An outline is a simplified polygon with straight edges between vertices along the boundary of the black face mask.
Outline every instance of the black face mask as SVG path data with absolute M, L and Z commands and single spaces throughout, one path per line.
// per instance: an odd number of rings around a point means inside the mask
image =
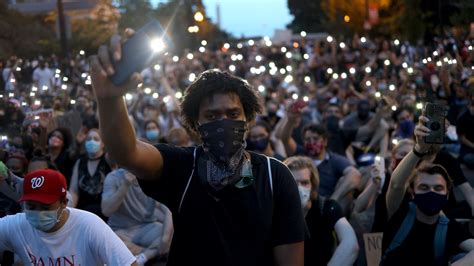
M 225 119 L 213 121 L 202 125 L 198 128 L 203 144 L 204 151 L 208 153 L 212 161 L 219 164 L 232 164 L 236 159 L 240 160 L 243 151 L 245 147 L 245 143 L 244 136 L 247 129 L 245 121 Z
M 248 150 L 261 152 L 265 150 L 267 147 L 269 143 L 269 137 L 265 137 L 267 138 L 262 138 L 255 141 L 249 140 L 247 140 L 247 148 Z
M 203 143 L 204 155 L 199 161 L 199 176 L 215 190 L 219 190 L 230 184 L 234 183 L 240 179 L 240 172 L 243 161 L 243 157 L 245 146 L 244 136 L 247 129 L 245 121 L 241 121 L 224 119 L 210 122 L 200 126 L 198 129 Z
M 338 132 L 339 130 L 339 121 L 340 121 L 339 117 L 333 115 L 326 117 L 326 127 L 329 132 L 334 133 Z
M 421 212 L 428 216 L 432 216 L 439 213 L 446 204 L 448 201 L 447 195 L 438 194 L 438 193 L 430 191 L 431 192 L 423 193 L 418 193 L 414 195 L 414 197 L 413 201 Z

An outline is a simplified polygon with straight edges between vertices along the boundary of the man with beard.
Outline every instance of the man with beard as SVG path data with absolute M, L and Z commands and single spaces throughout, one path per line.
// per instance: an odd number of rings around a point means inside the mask
M 261 110 L 256 93 L 245 81 L 227 73 L 213 70 L 204 72 L 187 88 L 182 105 L 182 112 L 185 125 L 199 135 L 204 145 L 194 148 L 172 147 L 164 144 L 150 145 L 138 140 L 129 119 L 123 96 L 129 88 L 135 88 L 141 80 L 137 72 L 122 86 L 114 86 L 108 77 L 114 73 L 110 55 L 114 55 L 114 60 L 120 60 L 120 37 L 113 36 L 110 47 L 100 46 L 97 56 L 91 58 L 91 77 L 99 108 L 100 124 L 106 146 L 116 162 L 136 175 L 143 190 L 147 195 L 166 205 L 173 214 L 175 232 L 170 251 L 168 265 L 303 265 L 306 231 L 297 186 L 290 172 L 282 163 L 264 156 L 245 151 L 245 137 L 249 124 Z

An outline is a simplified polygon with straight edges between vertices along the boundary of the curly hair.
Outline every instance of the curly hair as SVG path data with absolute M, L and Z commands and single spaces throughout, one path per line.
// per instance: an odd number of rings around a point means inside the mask
M 226 72 L 222 72 L 214 69 L 205 71 L 199 75 L 197 79 L 193 83 L 189 85 L 185 91 L 185 96 L 183 101 L 181 104 L 182 109 L 181 114 L 185 126 L 195 132 L 197 128 L 197 123 L 199 116 L 199 110 L 204 99 L 207 99 L 217 94 L 224 94 L 235 93 L 239 98 L 242 104 L 247 121 L 253 121 L 256 117 L 257 113 L 261 113 L 262 109 L 256 91 L 249 85 L 247 81 Z

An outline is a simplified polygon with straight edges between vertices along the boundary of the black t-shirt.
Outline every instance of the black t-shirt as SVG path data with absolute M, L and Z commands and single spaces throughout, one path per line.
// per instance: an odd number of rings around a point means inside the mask
M 434 239 L 437 223 L 431 225 L 420 222 L 416 219 L 408 235 L 399 247 L 389 253 L 383 265 L 385 266 L 396 265 L 435 265 L 434 254 Z M 470 234 L 463 226 L 452 219 L 449 220 L 445 246 L 445 253 L 444 260 L 442 265 L 448 265 L 448 261 L 450 257 L 461 252 L 459 248 L 460 243 L 470 238 Z M 409 210 L 409 205 L 405 201 L 389 221 L 384 232 L 382 244 L 382 256 L 388 247 L 399 229 Z
M 335 236 L 334 227 L 338 220 L 344 217 L 341 207 L 335 200 L 319 198 L 312 202 L 312 206 L 305 218 L 311 237 L 311 238 L 305 241 L 305 265 L 308 266 L 327 265 L 327 264 L 331 258 L 337 243 Z M 321 208 L 320 204 L 324 206 Z
M 474 123 L 474 115 L 472 115 L 468 109 L 460 116 L 457 122 L 456 127 L 457 133 L 459 136 L 464 135 L 469 141 L 474 142 L 474 127 L 472 126 Z M 467 146 L 463 144 L 461 144 L 461 149 L 460 153 L 462 154 L 469 153 L 474 153 L 474 149 Z
M 175 231 L 169 256 L 168 265 L 231 265 L 260 266 L 273 264 L 273 247 L 280 245 L 300 242 L 305 240 L 307 232 L 303 217 L 297 185 L 287 167 L 275 160 L 271 159 L 272 182 L 273 192 L 270 185 L 267 158 L 251 152 L 251 162 L 255 182 L 251 185 L 244 188 L 227 187 L 218 192 L 211 192 L 200 180 L 197 169 L 195 169 L 188 188 L 186 188 L 193 169 L 193 157 L 194 147 L 183 148 L 173 147 L 163 144 L 157 144 L 158 148 L 163 158 L 163 165 L 162 176 L 156 181 L 139 180 L 140 185 L 145 194 L 166 205 L 173 214 Z M 202 148 L 197 148 L 198 159 L 202 152 Z M 185 189 L 186 191 L 181 207 L 179 207 Z

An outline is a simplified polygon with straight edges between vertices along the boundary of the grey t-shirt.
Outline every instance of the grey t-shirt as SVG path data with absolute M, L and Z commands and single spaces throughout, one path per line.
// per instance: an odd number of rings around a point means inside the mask
M 160 203 L 145 195 L 135 179 L 129 187 L 128 191 L 123 200 L 119 208 L 109 217 L 108 224 L 113 230 L 128 228 L 157 221 L 161 222 L 164 220 L 165 214 L 160 208 L 161 203 Z M 104 183 L 103 198 L 109 197 L 115 193 L 122 186 L 124 182 L 127 182 L 125 175 L 127 171 L 123 169 L 115 169 L 107 175 Z

